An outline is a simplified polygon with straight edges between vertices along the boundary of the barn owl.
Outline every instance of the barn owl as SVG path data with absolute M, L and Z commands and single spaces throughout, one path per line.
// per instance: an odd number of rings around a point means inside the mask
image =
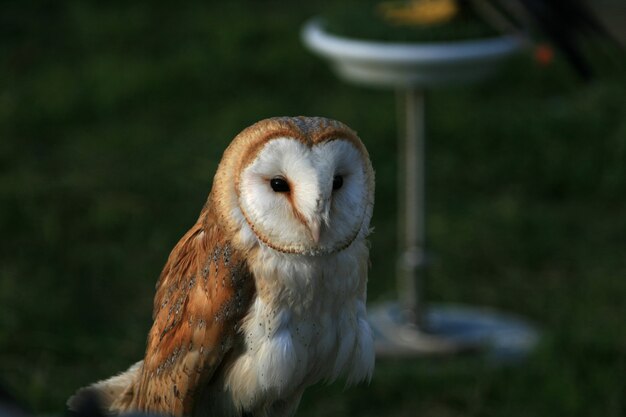
M 344 375 L 348 384 L 370 379 L 375 365 L 372 333 L 366 318 L 366 288 L 368 261 L 367 238 L 374 200 L 374 174 L 366 148 L 354 132 L 340 122 L 323 118 L 289 117 L 263 120 L 241 131 L 226 150 L 215 175 L 212 189 L 196 223 L 173 248 L 157 283 L 153 309 L 153 325 L 149 333 L 145 358 L 121 374 L 82 389 L 67 402 L 74 409 L 84 391 L 97 392 L 110 413 L 138 410 L 181 416 L 293 416 L 305 388 L 319 381 L 332 381 Z

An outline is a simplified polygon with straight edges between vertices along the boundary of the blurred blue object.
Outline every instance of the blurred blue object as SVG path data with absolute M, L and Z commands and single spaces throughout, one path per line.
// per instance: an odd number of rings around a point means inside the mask
M 370 319 L 375 335 L 377 353 L 382 356 L 406 356 L 430 354 L 435 355 L 471 352 L 484 354 L 487 360 L 495 362 L 514 362 L 524 359 L 535 347 L 539 340 L 539 333 L 531 324 L 517 316 L 486 308 L 449 304 L 431 304 L 425 307 L 420 329 L 407 323 L 404 311 L 398 303 L 386 303 L 370 308 Z

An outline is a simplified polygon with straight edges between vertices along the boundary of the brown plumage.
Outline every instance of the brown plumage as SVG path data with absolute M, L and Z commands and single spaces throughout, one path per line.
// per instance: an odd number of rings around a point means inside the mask
M 183 237 L 172 251 L 160 277 L 154 301 L 153 325 L 148 337 L 145 359 L 138 382 L 131 386 L 111 407 L 120 411 L 136 409 L 167 412 L 177 416 L 191 413 L 195 392 L 198 385 L 209 380 L 232 346 L 238 323 L 248 309 L 254 290 L 254 283 L 243 257 L 232 246 L 217 223 L 210 197 L 197 222 Z

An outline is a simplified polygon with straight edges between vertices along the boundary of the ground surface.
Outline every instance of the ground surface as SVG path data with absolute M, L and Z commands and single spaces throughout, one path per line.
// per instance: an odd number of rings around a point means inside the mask
M 214 170 L 225 146 L 240 129 L 267 116 L 308 114 L 334 117 L 357 129 L 370 150 L 377 173 L 377 204 L 373 225 L 370 300 L 395 299 L 393 276 L 396 208 L 394 97 L 390 92 L 361 89 L 339 82 L 323 62 L 303 50 L 297 34 L 302 22 L 331 3 L 237 2 L 199 3 L 112 2 L 105 6 L 81 2 L 3 2 L 0 16 L 0 381 L 37 413 L 61 413 L 65 399 L 78 387 L 118 372 L 141 357 L 149 325 L 153 286 L 170 249 L 196 218 L 209 190 Z M 426 288 L 428 299 L 494 307 L 521 314 L 540 325 L 546 335 L 537 351 L 521 366 L 493 367 L 476 358 L 379 362 L 372 384 L 344 390 L 341 384 L 308 390 L 299 416 L 591 416 L 614 417 L 626 415 L 626 151 L 626 70 L 611 65 L 595 44 L 591 47 L 600 78 L 585 86 L 557 59 L 555 65 L 541 69 L 527 55 L 517 58 L 489 83 L 432 92 L 429 97 L 428 230 L 436 256 Z

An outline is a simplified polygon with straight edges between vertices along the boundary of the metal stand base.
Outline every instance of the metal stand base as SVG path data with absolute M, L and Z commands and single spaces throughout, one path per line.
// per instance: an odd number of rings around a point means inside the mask
M 539 339 L 538 333 L 530 324 L 515 316 L 487 309 L 456 305 L 429 305 L 424 309 L 423 322 L 419 328 L 406 318 L 399 304 L 392 302 L 369 307 L 369 320 L 374 334 L 377 357 L 405 357 L 446 356 L 470 352 L 484 354 L 489 360 L 504 361 L 522 360 L 536 345 Z

